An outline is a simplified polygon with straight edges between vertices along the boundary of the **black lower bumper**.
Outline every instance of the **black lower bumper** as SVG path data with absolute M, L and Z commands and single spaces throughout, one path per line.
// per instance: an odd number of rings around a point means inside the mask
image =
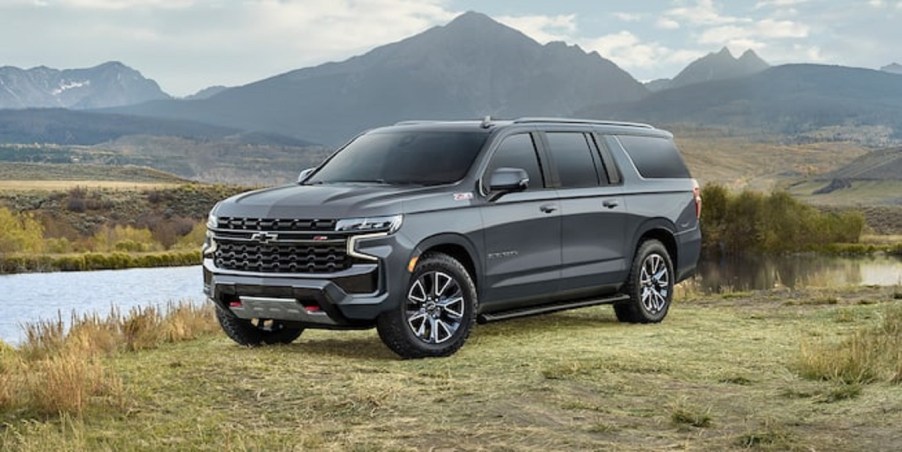
M 204 291 L 208 298 L 220 308 L 228 311 L 240 318 L 262 318 L 295 322 L 309 327 L 330 328 L 364 327 L 371 326 L 378 315 L 390 307 L 391 299 L 386 291 L 378 289 L 381 284 L 376 284 L 376 290 L 370 293 L 356 293 L 349 291 L 342 281 L 374 278 L 378 281 L 378 266 L 374 264 L 358 268 L 345 274 L 338 274 L 333 278 L 301 277 L 297 275 L 259 274 L 244 274 L 219 270 L 214 267 L 210 259 L 204 261 Z

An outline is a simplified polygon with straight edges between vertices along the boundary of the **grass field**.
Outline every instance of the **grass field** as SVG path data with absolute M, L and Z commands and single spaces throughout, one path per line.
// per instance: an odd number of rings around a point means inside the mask
M 677 301 L 666 321 L 659 325 L 625 325 L 617 323 L 609 306 L 479 326 L 459 354 L 446 359 L 400 361 L 382 345 L 373 331 L 351 332 L 307 331 L 294 345 L 255 349 L 240 348 L 218 333 L 138 352 L 114 352 L 102 364 L 121 380 L 122 401 L 96 406 L 79 415 L 41 416 L 22 408 L 0 412 L 0 450 L 182 449 L 187 450 L 548 450 L 585 449 L 650 450 L 684 449 L 725 450 L 752 448 L 771 450 L 902 450 L 902 366 L 895 376 L 884 368 L 866 379 L 825 378 L 811 366 L 841 363 L 845 355 L 830 355 L 833 346 L 861 336 L 857 332 L 884 327 L 879 339 L 899 347 L 900 289 L 861 288 L 838 291 L 811 290 L 739 293 Z M 901 354 L 879 358 L 888 365 L 902 361 Z

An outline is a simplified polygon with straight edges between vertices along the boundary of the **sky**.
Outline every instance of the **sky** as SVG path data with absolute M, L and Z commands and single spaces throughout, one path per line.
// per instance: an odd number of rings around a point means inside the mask
M 181 97 L 212 85 L 237 86 L 299 68 L 341 60 L 440 25 L 469 10 L 482 12 L 542 43 L 561 40 L 602 54 L 642 81 L 672 77 L 693 60 L 727 46 L 736 56 L 751 48 L 771 64 L 803 62 L 877 68 L 902 59 L 902 0 L 662 0 L 605 1 L 589 0 L 303 0 L 0 0 L 0 64 L 28 68 L 42 65 L 57 68 L 91 67 L 106 61 L 120 61 L 156 80 L 167 93 Z

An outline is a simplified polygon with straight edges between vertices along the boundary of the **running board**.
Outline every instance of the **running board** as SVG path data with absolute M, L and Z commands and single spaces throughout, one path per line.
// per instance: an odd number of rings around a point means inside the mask
M 480 314 L 477 318 L 478 323 L 486 323 L 555 312 L 560 311 L 587 307 L 605 304 L 611 304 L 629 300 L 629 296 L 625 295 L 617 295 L 612 297 L 593 299 L 536 306 L 514 310 L 488 314 Z

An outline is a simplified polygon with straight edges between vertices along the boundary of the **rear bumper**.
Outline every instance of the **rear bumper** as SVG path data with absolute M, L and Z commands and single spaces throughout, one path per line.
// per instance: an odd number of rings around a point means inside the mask
M 696 227 L 695 229 L 678 234 L 676 237 L 678 248 L 678 259 L 676 271 L 677 277 L 675 282 L 680 282 L 691 277 L 696 273 L 697 267 L 701 252 L 701 242 L 702 238 L 700 228 Z

